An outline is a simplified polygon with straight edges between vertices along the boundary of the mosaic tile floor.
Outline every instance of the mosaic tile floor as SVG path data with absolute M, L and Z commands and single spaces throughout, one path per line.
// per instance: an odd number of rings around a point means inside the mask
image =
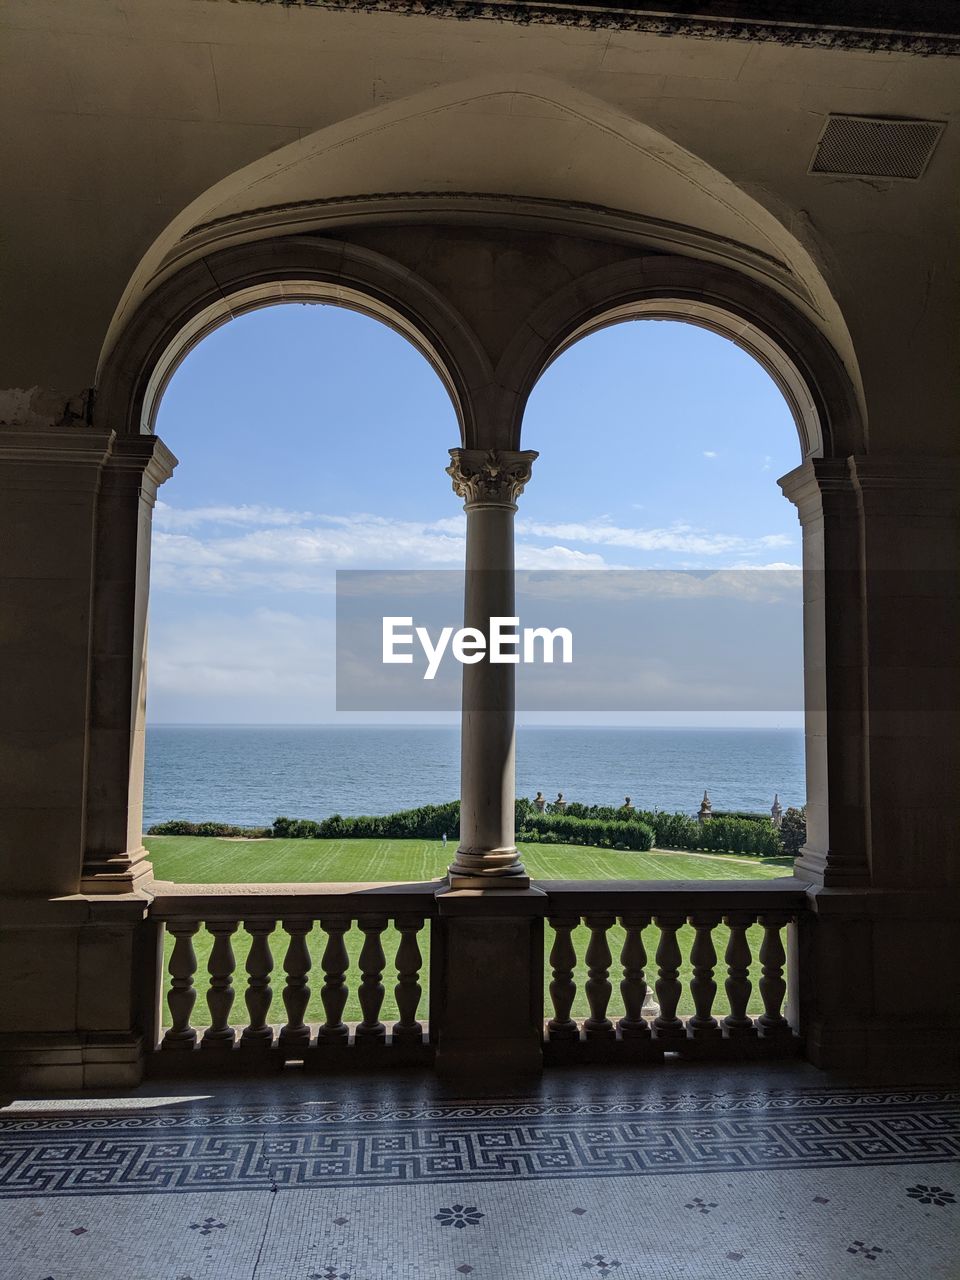
M 863 1276 L 955 1280 L 960 1274 L 960 1092 L 942 1088 L 868 1089 L 829 1083 L 816 1073 L 764 1071 L 739 1073 L 549 1074 L 525 1096 L 457 1099 L 433 1082 L 288 1080 L 229 1087 L 74 1099 L 14 1100 L 0 1111 L 0 1230 L 5 1241 L 0 1269 L 5 1280 L 409 1280 L 415 1277 L 533 1280 L 596 1276 L 630 1280 L 765 1280 L 777 1276 L 832 1280 Z

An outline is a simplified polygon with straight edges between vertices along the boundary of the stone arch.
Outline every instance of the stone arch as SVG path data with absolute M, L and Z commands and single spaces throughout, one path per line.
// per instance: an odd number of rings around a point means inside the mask
M 105 358 L 98 381 L 95 409 L 97 423 L 122 435 L 151 434 L 162 392 L 182 360 L 208 333 L 235 316 L 259 307 L 295 302 L 323 302 L 357 310 L 383 322 L 409 340 L 431 364 L 448 391 L 458 417 L 464 442 L 470 444 L 476 435 L 473 403 L 492 381 L 490 362 L 467 324 L 446 299 L 408 269 L 371 250 L 329 239 L 290 236 L 231 247 L 211 254 L 181 269 L 144 299 Z
M 498 364 L 497 383 L 515 447 L 519 447 L 525 403 L 544 370 L 564 351 L 591 332 L 628 319 L 647 318 L 683 320 L 709 329 L 733 341 L 757 360 L 777 384 L 794 417 L 804 458 L 841 457 L 865 450 L 865 424 L 856 391 L 837 353 L 817 327 L 784 297 L 729 268 L 674 254 L 641 255 L 576 279 L 542 303 L 524 322 Z
M 807 841 L 796 870 L 830 885 L 859 885 L 868 878 L 864 834 L 855 806 L 843 803 L 848 793 L 863 794 L 865 761 L 844 739 L 843 717 L 834 712 L 831 617 L 846 609 L 849 629 L 862 645 L 861 620 L 846 596 L 850 566 L 859 552 L 847 473 L 852 456 L 867 453 L 867 426 L 858 393 L 840 357 L 820 329 L 786 298 L 736 270 L 672 254 L 640 255 L 576 278 L 538 306 L 521 326 L 496 367 L 499 417 L 515 448 L 520 448 L 524 412 L 531 392 L 545 369 L 581 337 L 617 322 L 640 317 L 683 319 L 725 336 L 753 356 L 772 377 L 792 411 L 803 453 L 804 463 L 779 481 L 785 496 L 796 505 L 801 526 L 804 581 L 803 641 L 807 794 Z M 859 675 L 843 682 L 846 712 L 862 716 L 866 693 Z

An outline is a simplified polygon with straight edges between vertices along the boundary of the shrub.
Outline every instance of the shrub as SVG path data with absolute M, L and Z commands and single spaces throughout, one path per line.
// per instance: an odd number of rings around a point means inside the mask
M 145 833 L 151 835 L 187 835 L 207 837 L 236 837 L 252 839 L 270 837 L 273 829 L 265 827 L 243 827 L 230 824 L 209 821 L 194 823 L 183 820 L 173 820 L 152 825 Z
M 806 840 L 805 806 L 799 809 L 792 807 L 788 807 L 783 814 L 782 823 L 779 833 L 783 853 L 792 857 L 798 856 Z
M 427 805 L 386 815 L 363 815 L 346 817 L 336 814 L 319 822 L 306 819 L 292 819 L 281 816 L 274 820 L 272 832 L 275 838 L 293 839 L 304 838 L 386 838 L 393 839 L 406 838 L 439 839 L 445 832 L 451 840 L 459 838 L 459 801 L 454 801 L 441 805 Z
M 611 847 L 618 843 L 627 849 L 644 851 L 652 847 L 653 832 L 650 826 L 632 817 L 603 819 L 578 817 L 569 813 L 541 813 L 534 811 L 526 815 L 523 825 L 524 838 L 531 839 L 534 833 L 538 834 L 540 843 L 562 843 L 591 845 L 597 847 Z

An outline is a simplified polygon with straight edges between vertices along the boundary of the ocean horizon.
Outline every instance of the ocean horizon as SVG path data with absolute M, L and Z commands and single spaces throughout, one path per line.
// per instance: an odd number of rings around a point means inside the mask
M 144 827 L 174 819 L 268 825 L 278 816 L 319 819 L 332 815 L 378 814 L 455 799 L 459 792 L 459 727 L 455 725 L 193 725 L 153 724 L 146 731 Z M 637 808 L 695 813 L 706 789 L 716 810 L 768 811 L 777 792 L 784 807 L 805 802 L 804 746 L 802 728 L 731 728 L 520 725 L 517 732 L 517 795 L 533 797 L 539 789 L 551 801 L 560 790 L 568 801 L 619 806 L 628 794 Z

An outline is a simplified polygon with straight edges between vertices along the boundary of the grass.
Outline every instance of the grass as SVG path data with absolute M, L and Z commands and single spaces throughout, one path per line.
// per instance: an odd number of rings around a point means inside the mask
M 445 852 L 438 840 L 283 840 L 239 841 L 208 838 L 147 836 L 144 843 L 150 851 L 157 878 L 193 884 L 388 881 L 426 881 L 440 877 L 453 857 L 454 841 Z M 596 849 L 576 845 L 521 845 L 524 863 L 534 879 L 606 879 L 689 880 L 772 879 L 789 873 L 789 859 L 766 860 L 660 851 L 645 853 Z M 307 938 L 314 964 L 307 1021 L 322 1022 L 324 1015 L 318 991 L 323 977 L 319 962 L 325 939 L 318 925 Z M 397 1020 L 392 963 L 399 937 L 391 925 L 381 937 L 387 958 L 384 981 L 387 992 L 380 1018 L 387 1023 Z M 200 993 L 194 1013 L 195 1026 L 207 1023 L 204 976 L 211 948 L 211 937 L 202 930 L 194 938 L 198 962 L 197 988 Z M 346 938 L 352 965 L 347 977 L 351 990 L 344 1016 L 350 1022 L 362 1018 L 355 990 L 362 935 L 355 926 Z M 575 978 L 578 990 L 573 1015 L 581 1018 L 589 1013 L 584 991 L 586 972 L 583 960 L 590 933 L 582 926 L 573 935 L 579 961 Z M 246 1021 L 242 998 L 243 968 L 249 947 L 249 937 L 240 929 L 234 937 L 237 966 L 233 1022 Z M 283 983 L 282 963 L 285 933 L 274 935 L 274 997 L 269 1020 L 279 1024 L 286 1020 L 280 994 Z M 608 1015 L 621 1016 L 618 957 L 624 934 L 616 925 L 606 935 L 613 958 L 610 977 L 614 990 Z M 689 995 L 691 928 L 685 925 L 677 934 L 683 956 L 681 1014 L 694 1012 Z M 722 957 L 729 931 L 721 925 L 713 933 L 718 956 L 716 1014 L 727 1012 L 722 980 L 725 972 Z M 756 926 L 747 931 L 755 961 L 751 971 L 754 987 L 749 1010 L 755 1014 L 762 1010 L 757 989 L 758 968 L 756 958 L 763 931 Z M 428 927 L 418 935 L 423 956 L 421 1018 L 426 1017 L 429 956 Z M 643 933 L 648 954 L 647 977 L 652 984 L 656 972 L 653 957 L 659 934 L 653 925 Z M 546 927 L 547 954 L 554 935 Z M 173 939 L 166 937 L 167 960 Z
M 249 841 L 196 837 L 145 836 L 158 879 L 198 884 L 387 881 L 425 881 L 441 877 L 452 860 L 456 842 L 451 841 L 445 852 L 438 840 L 271 840 Z M 772 858 L 773 868 L 760 859 L 655 851 L 644 853 L 564 845 L 521 845 L 524 864 L 536 879 L 704 879 L 765 878 L 783 874 L 789 860 Z

